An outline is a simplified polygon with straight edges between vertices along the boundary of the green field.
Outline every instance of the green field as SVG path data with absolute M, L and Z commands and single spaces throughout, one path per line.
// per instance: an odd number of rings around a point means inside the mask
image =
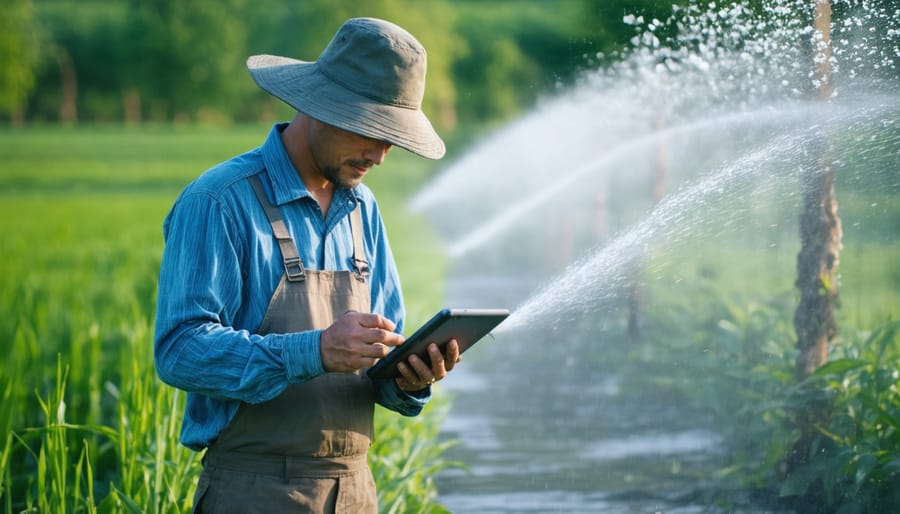
M 268 126 L 152 127 L 40 128 L 0 131 L 0 266 L 0 349 L 5 355 L 0 368 L 0 512 L 187 513 L 200 464 L 196 455 L 177 444 L 183 395 L 158 381 L 153 366 L 152 340 L 157 274 L 162 252 L 162 220 L 181 189 L 204 169 L 263 142 Z M 891 505 L 892 483 L 900 473 L 900 379 L 900 271 L 897 208 L 892 191 L 876 193 L 838 186 L 845 231 L 841 268 L 840 338 L 834 346 L 831 363 L 808 382 L 797 386 L 791 379 L 795 340 L 790 318 L 796 303 L 792 276 L 798 243 L 792 230 L 782 229 L 775 250 L 760 251 L 753 241 L 731 240 L 699 254 L 694 246 L 667 248 L 659 263 L 647 262 L 659 280 L 649 282 L 648 345 L 622 347 L 621 356 L 597 355 L 601 365 L 635 368 L 636 387 L 667 387 L 713 412 L 736 452 L 718 476 L 730 487 L 772 488 L 788 496 L 804 493 L 812 478 L 821 478 L 838 503 Z M 379 199 L 404 285 L 409 328 L 417 326 L 444 303 L 444 280 L 450 261 L 426 221 L 405 211 L 406 199 L 426 182 L 438 164 L 397 150 L 366 180 Z M 432 475 L 451 464 L 442 455 L 450 442 L 438 442 L 439 427 L 450 401 L 440 394 L 423 415 L 412 420 L 377 411 L 378 437 L 370 454 L 383 512 L 441 512 Z M 797 405 L 823 396 L 834 404 L 831 425 L 820 427 L 824 439 L 838 451 L 791 481 L 772 473 L 794 436 L 790 413 Z
M 0 347 L 6 356 L 0 366 L 0 430 L 4 439 L 0 465 L 0 512 L 19 512 L 31 507 L 40 512 L 187 512 L 199 466 L 197 457 L 177 444 L 183 396 L 157 380 L 153 365 L 152 338 L 157 273 L 163 247 L 161 221 L 183 186 L 208 167 L 262 143 L 268 126 L 221 128 L 140 128 L 34 129 L 0 132 L 0 231 L 0 263 L 4 272 L 0 281 Z M 424 222 L 404 212 L 405 197 L 426 179 L 432 163 L 397 150 L 367 181 L 379 198 L 405 287 L 409 326 L 416 326 L 442 303 L 444 263 L 438 243 Z M 400 511 L 437 510 L 430 475 L 442 465 L 440 445 L 434 444 L 443 407 L 439 401 L 414 421 L 378 411 L 379 438 L 372 453 L 372 465 L 379 483 L 382 509 Z

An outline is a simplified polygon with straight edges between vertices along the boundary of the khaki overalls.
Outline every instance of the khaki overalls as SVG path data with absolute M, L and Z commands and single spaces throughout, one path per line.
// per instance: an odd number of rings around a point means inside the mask
M 303 384 L 292 384 L 278 397 L 260 404 L 241 404 L 234 418 L 207 452 L 195 500 L 195 512 L 219 513 L 377 513 L 375 484 L 366 460 L 373 433 L 374 393 L 372 383 L 365 373 L 327 373 Z M 251 183 L 268 217 L 283 256 L 285 270 L 258 330 L 258 334 L 285 333 L 326 328 L 338 317 L 350 310 L 369 313 L 370 301 L 360 208 L 351 213 L 355 271 L 321 271 L 305 269 L 278 209 L 268 200 L 258 176 L 252 176 Z

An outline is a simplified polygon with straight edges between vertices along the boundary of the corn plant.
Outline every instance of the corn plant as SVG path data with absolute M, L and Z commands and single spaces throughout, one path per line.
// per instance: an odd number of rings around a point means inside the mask
M 378 488 L 379 505 L 381 512 L 392 514 L 437 514 L 449 511 L 435 501 L 437 491 L 432 477 L 439 471 L 454 467 L 463 467 L 462 463 L 446 460 L 442 456 L 446 450 L 455 445 L 455 441 L 439 441 L 439 422 L 446 414 L 449 404 L 439 396 L 426 407 L 427 415 L 414 418 L 401 418 L 380 408 L 376 412 L 376 437 L 371 450 L 369 460 Z
M 251 128 L 224 131 L 143 129 L 135 131 L 34 129 L 4 133 L 0 145 L 5 164 L 0 174 L 0 229 L 4 234 L 0 242 L 0 347 L 0 442 L 0 513 L 189 513 L 201 457 L 178 443 L 185 394 L 161 383 L 156 375 L 151 352 L 156 279 L 162 249 L 161 222 L 181 187 L 204 168 L 260 143 L 266 129 Z M 408 481 L 395 481 L 391 472 L 380 474 L 379 490 L 393 496 L 389 505 L 426 504 L 437 496 L 428 472 L 435 470 L 442 444 L 435 443 L 440 409 L 431 409 L 411 423 L 395 415 L 379 417 L 377 429 L 381 443 L 372 452 L 390 452 L 385 458 L 404 460 Z M 406 266 L 411 283 L 440 283 L 441 268 Z M 437 297 L 410 303 L 410 312 L 426 313 L 436 309 Z M 387 216 L 402 218 L 391 206 L 404 204 L 400 198 L 385 198 Z M 411 445 L 409 432 L 433 439 Z M 424 230 L 424 225 L 413 223 L 402 227 L 411 232 Z M 388 181 L 383 190 L 409 190 L 408 184 L 394 189 Z M 400 248 L 398 259 L 415 257 Z M 403 172 L 397 180 L 408 180 L 412 173 Z M 412 499 L 397 498 L 405 494 L 416 494 Z

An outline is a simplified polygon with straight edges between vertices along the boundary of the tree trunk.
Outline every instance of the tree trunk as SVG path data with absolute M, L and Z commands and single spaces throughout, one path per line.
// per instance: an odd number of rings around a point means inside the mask
M 25 122 L 25 108 L 17 108 L 10 114 L 10 118 L 9 122 L 11 128 L 20 128 L 24 126 Z
M 837 272 L 842 234 L 837 202 L 834 191 L 835 171 L 827 150 L 828 142 L 823 140 L 819 169 L 810 170 L 802 176 L 803 186 L 803 209 L 800 220 L 801 248 L 797 262 L 797 286 L 801 294 L 800 302 L 795 313 L 794 324 L 797 333 L 799 354 L 796 369 L 796 378 L 801 381 L 827 361 L 828 349 L 837 332 L 835 313 L 838 302 Z M 831 10 L 829 0 L 818 0 L 815 9 L 815 30 L 822 37 L 815 54 L 817 91 L 820 99 L 827 101 L 832 93 L 830 74 L 830 32 Z
M 60 73 L 60 80 L 61 92 L 59 112 L 59 121 L 63 124 L 69 125 L 77 123 L 77 75 L 74 64 L 68 52 L 65 48 L 59 48 L 57 52 L 57 57 Z
M 123 92 L 123 118 L 127 126 L 128 125 L 139 125 L 142 119 L 141 112 L 141 99 L 140 94 L 136 88 L 129 88 Z
M 800 301 L 794 316 L 794 323 L 799 351 L 795 372 L 796 380 L 803 380 L 827 361 L 829 348 L 838 331 L 835 311 L 838 305 L 838 293 L 837 272 L 841 243 L 842 231 L 834 189 L 835 171 L 827 155 L 822 160 L 820 170 L 810 170 L 803 179 L 803 210 L 800 221 L 801 239 L 801 249 L 797 261 L 797 286 L 801 294 Z
M 828 360 L 829 349 L 838 332 L 835 312 L 838 306 L 838 270 L 842 231 L 835 194 L 835 169 L 829 153 L 828 134 L 823 134 L 820 144 L 821 156 L 817 164 L 802 174 L 803 208 L 800 218 L 801 248 L 797 258 L 797 287 L 800 292 L 800 301 L 794 314 L 794 325 L 797 336 L 798 355 L 795 370 L 795 379 L 799 382 L 805 379 Z M 788 474 L 819 456 L 825 457 L 826 447 L 820 447 L 817 426 L 828 424 L 829 406 L 827 400 L 814 400 L 799 408 L 795 413 L 800 436 L 786 462 Z M 814 28 L 819 38 L 814 48 L 815 78 L 818 98 L 827 102 L 833 93 L 830 72 L 830 36 L 831 8 L 829 0 L 818 0 L 815 7 Z M 821 484 L 815 482 L 805 494 L 804 504 L 813 511 L 825 503 Z

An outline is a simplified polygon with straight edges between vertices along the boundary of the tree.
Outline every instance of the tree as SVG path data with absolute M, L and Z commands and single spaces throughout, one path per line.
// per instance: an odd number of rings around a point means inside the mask
M 128 57 L 124 51 L 131 39 L 124 26 L 127 10 L 124 1 L 110 2 L 59 0 L 55 1 L 35 0 L 37 21 L 41 27 L 41 56 L 38 67 L 36 91 L 29 103 L 29 116 L 38 119 L 51 119 L 73 124 L 80 119 L 99 120 L 115 120 L 121 117 L 121 91 L 124 68 L 123 64 Z
M 14 122 L 22 122 L 25 105 L 35 83 L 35 69 L 38 57 L 38 42 L 34 25 L 34 10 L 31 0 L 7 0 L 0 12 L 0 63 L 4 63 L 0 67 L 0 113 L 8 114 Z
M 199 112 L 214 115 L 216 110 L 226 114 L 237 102 L 241 92 L 245 92 L 253 85 L 240 79 L 245 75 L 244 65 L 246 44 L 244 25 L 241 19 L 243 0 L 193 0 L 189 2 L 178 0 L 131 0 L 122 40 L 127 46 L 123 67 L 122 85 L 124 94 L 139 95 L 145 112 L 153 119 L 186 121 Z

